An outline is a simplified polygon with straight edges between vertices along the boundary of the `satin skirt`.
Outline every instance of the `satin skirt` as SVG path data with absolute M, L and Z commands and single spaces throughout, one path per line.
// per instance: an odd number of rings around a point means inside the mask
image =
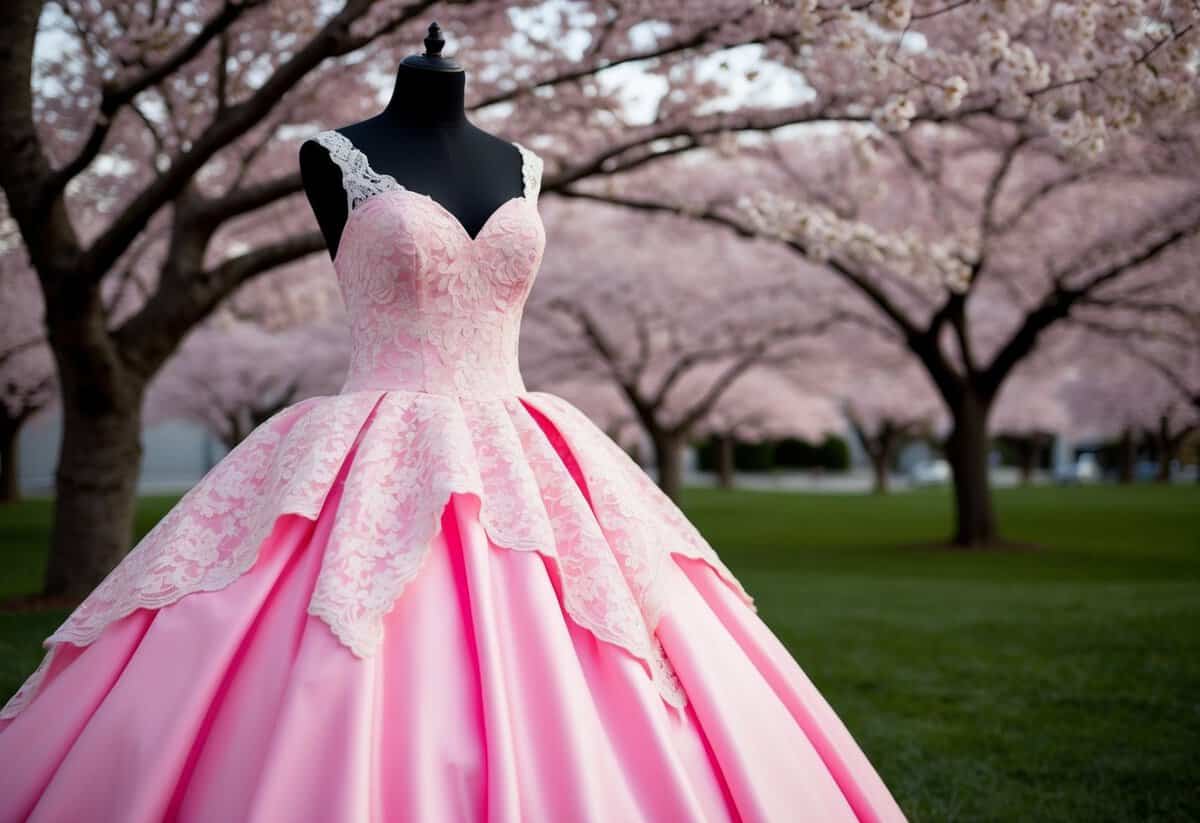
M 139 610 L 113 623 L 90 646 L 63 646 L 37 695 L 17 717 L 0 721 L 0 823 L 187 821 L 374 823 L 378 821 L 600 822 L 633 821 L 893 821 L 905 817 L 855 741 L 776 636 L 707 564 L 675 554 L 669 570 L 673 592 L 657 633 L 689 699 L 682 708 L 664 703 L 640 661 L 571 622 L 545 559 L 536 552 L 513 551 L 492 544 L 480 522 L 477 497 L 453 494 L 424 567 L 386 617 L 383 648 L 371 658 L 355 657 L 307 608 L 343 487 L 335 483 L 316 520 L 289 514 L 278 519 L 253 567 L 223 590 L 193 593 L 163 608 Z

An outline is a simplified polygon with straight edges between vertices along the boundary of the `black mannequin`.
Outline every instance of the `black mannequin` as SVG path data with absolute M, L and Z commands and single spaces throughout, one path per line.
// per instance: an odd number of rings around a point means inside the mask
M 391 175 L 405 188 L 428 195 L 457 218 L 470 236 L 476 237 L 496 208 L 523 193 L 522 156 L 515 145 L 480 129 L 467 120 L 464 108 L 465 73 L 457 63 L 439 55 L 443 44 L 437 22 L 432 23 L 425 41 L 426 53 L 405 58 L 400 65 L 392 97 L 383 111 L 370 119 L 338 129 L 366 156 L 374 172 Z M 299 161 L 305 191 L 333 259 L 348 215 L 341 171 L 322 146 L 308 139 L 300 146 Z

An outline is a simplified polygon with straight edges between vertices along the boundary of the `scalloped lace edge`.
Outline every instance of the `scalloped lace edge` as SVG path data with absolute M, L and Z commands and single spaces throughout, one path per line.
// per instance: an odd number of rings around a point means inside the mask
M 316 522 L 313 518 L 299 511 L 280 511 L 276 516 L 270 533 L 248 557 L 249 563 L 215 583 L 183 593 L 165 602 L 155 604 L 146 600 L 136 603 L 106 624 L 95 636 L 43 641 L 42 646 L 48 650 L 40 663 L 24 684 L 0 710 L 0 719 L 15 717 L 37 694 L 54 655 L 60 646 L 68 644 L 83 648 L 94 642 L 103 630 L 141 608 L 158 609 L 172 604 L 192 594 L 218 591 L 229 586 L 253 567 L 262 555 L 263 547 L 273 534 L 278 523 L 286 516 L 298 516 Z M 598 638 L 630 654 L 641 662 L 665 701 L 679 709 L 686 705 L 687 697 L 656 633 L 661 617 L 650 628 L 650 649 L 638 654 L 589 627 L 572 614 L 572 620 Z M 474 497 L 479 503 L 480 523 L 492 544 L 506 551 L 533 551 L 551 563 L 562 574 L 558 558 L 537 547 L 509 546 L 497 539 L 494 528 L 486 519 L 484 501 L 476 491 L 466 488 L 449 490 L 436 517 L 436 524 L 431 538 L 420 551 L 414 576 L 404 583 L 400 593 L 384 615 L 393 610 L 403 592 L 424 566 L 436 538 L 442 534 L 441 519 L 454 494 Z M 361 659 L 369 658 L 349 634 L 340 629 L 337 615 L 310 601 L 306 612 L 321 620 L 346 649 Z M 662 557 L 679 556 L 702 561 L 722 578 L 719 571 L 702 554 L 686 549 L 670 549 Z M 663 607 L 662 615 L 669 611 L 669 600 Z
M 39 665 L 20 688 L 0 710 L 0 719 L 15 717 L 36 695 L 58 647 L 65 643 L 85 647 L 95 641 L 105 629 L 141 608 L 159 609 L 194 593 L 220 591 L 236 581 L 256 564 L 266 543 L 274 534 L 281 519 L 289 515 L 302 517 L 315 523 L 333 485 L 331 481 L 315 514 L 294 506 L 276 510 L 257 545 L 223 574 L 188 590 L 157 599 L 142 596 L 133 599 L 100 626 L 89 632 L 64 631 L 69 621 L 41 644 L 48 650 Z M 575 623 L 600 639 L 622 649 L 641 662 L 665 701 L 678 709 L 687 704 L 687 697 L 657 635 L 661 616 L 669 610 L 671 590 L 668 586 L 662 607 L 647 626 L 646 643 L 636 650 L 583 619 L 565 601 L 564 608 Z M 545 549 L 507 539 L 489 515 L 487 501 L 481 490 L 459 484 L 444 488 L 432 516 L 433 522 L 413 564 L 414 572 L 405 581 L 389 607 L 377 617 L 393 610 L 403 591 L 423 567 L 435 539 L 442 532 L 441 519 L 454 494 L 474 496 L 478 502 L 479 521 L 490 542 L 505 551 L 533 551 L 552 564 L 561 577 L 562 571 L 559 558 Z M 652 579 L 658 582 L 670 557 L 679 556 L 702 561 L 756 613 L 758 609 L 752 598 L 726 568 L 717 564 L 701 549 L 690 545 L 668 549 L 659 555 Z M 341 627 L 341 622 L 336 614 L 311 599 L 306 612 L 322 620 L 345 647 L 359 658 L 369 657 L 372 649 L 363 647 L 360 640 Z M 354 441 L 342 457 L 340 467 L 353 458 L 378 409 L 388 394 L 387 390 L 371 390 L 376 397 L 360 422 Z M 288 408 L 299 414 L 302 403 Z M 535 401 L 532 407 L 545 414 Z M 530 392 L 523 397 L 540 394 Z

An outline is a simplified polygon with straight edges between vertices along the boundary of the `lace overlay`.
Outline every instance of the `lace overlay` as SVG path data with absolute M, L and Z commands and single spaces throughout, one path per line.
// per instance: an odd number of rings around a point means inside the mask
M 375 173 L 363 154 L 341 132 L 325 131 L 313 138 L 326 147 L 345 176 L 349 201 L 355 206 L 346 221 L 334 266 L 351 325 L 352 359 L 342 391 L 396 387 L 476 398 L 509 396 L 525 391 L 516 360 L 521 312 L 536 277 L 546 240 L 536 208 L 542 164 L 536 154 L 517 143 L 522 160 L 523 193 L 500 205 L 473 239 L 450 212 L 427 196 L 406 190 L 390 175 Z
M 316 519 L 341 468 L 346 467 L 341 499 L 308 609 L 355 655 L 367 658 L 380 648 L 384 618 L 422 567 L 452 494 L 474 495 L 487 538 L 500 549 L 537 552 L 556 568 L 566 612 L 577 624 L 638 658 L 668 704 L 682 707 L 687 699 L 654 631 L 669 605 L 669 579 L 663 574 L 672 553 L 703 560 L 751 607 L 754 602 L 687 518 L 627 454 L 574 406 L 553 394 L 526 391 L 517 362 L 520 315 L 543 256 L 544 232 L 536 209 L 541 163 L 522 147 L 524 193 L 501 205 L 473 239 L 444 207 L 372 171 L 363 156 L 334 131 L 317 136 L 344 172 L 350 212 L 334 266 L 351 321 L 353 353 L 346 383 L 338 394 L 301 400 L 262 423 L 194 486 L 43 644 L 48 650 L 39 667 L 0 712 L 0 717 L 13 717 L 35 695 L 60 644 L 88 645 L 112 623 L 140 608 L 161 608 L 190 593 L 223 589 L 251 567 L 279 519 L 288 514 Z

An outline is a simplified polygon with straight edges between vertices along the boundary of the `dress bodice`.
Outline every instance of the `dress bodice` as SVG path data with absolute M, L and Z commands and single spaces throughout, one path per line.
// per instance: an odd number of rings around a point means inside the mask
M 342 133 L 329 129 L 314 136 L 342 171 L 348 214 L 333 264 L 351 327 L 351 364 L 341 392 L 375 389 L 399 389 L 481 399 L 515 395 L 526 391 L 517 361 L 521 314 L 542 260 L 546 234 L 536 206 L 542 168 L 540 156 L 516 142 L 522 161 L 523 193 L 503 202 L 473 238 L 457 218 L 430 196 L 406 189 L 390 175 L 375 173 L 365 155 Z

